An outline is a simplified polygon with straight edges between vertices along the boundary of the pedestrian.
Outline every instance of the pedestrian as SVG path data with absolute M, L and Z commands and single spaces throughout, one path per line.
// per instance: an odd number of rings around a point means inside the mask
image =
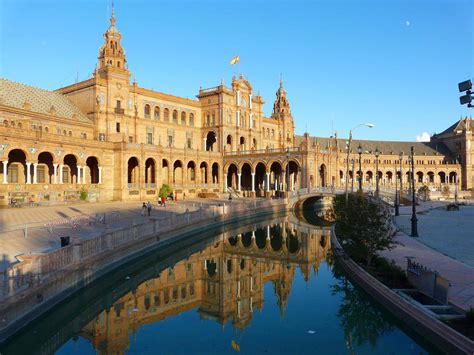
M 161 203 L 163 207 L 166 207 L 166 203 L 165 202 L 166 200 L 164 196 L 162 196 L 161 199 Z
M 141 211 L 141 215 L 144 216 L 146 212 L 147 208 L 146 204 L 147 203 L 143 202 Z
M 149 216 L 151 216 L 152 205 L 149 200 L 146 206 L 147 206 L 148 217 Z
M 185 200 L 186 196 L 185 192 L 183 192 L 183 202 Z

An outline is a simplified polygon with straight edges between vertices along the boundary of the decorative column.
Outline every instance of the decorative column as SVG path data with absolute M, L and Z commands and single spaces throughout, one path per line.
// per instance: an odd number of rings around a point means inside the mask
M 253 172 L 251 173 L 252 185 L 252 190 L 250 191 L 255 192 L 255 173 Z
M 228 174 L 224 173 L 224 192 L 227 192 L 228 187 L 227 184 L 227 175 Z
M 284 191 L 288 191 L 287 183 L 286 178 L 286 172 L 283 172 L 282 175 L 282 190 Z
M 240 193 L 241 189 L 241 173 L 237 173 L 238 179 L 238 190 Z
M 4 171 L 3 178 L 3 184 L 7 184 L 8 182 L 8 178 L 7 180 L 8 174 L 7 168 L 8 160 L 5 160 L 1 163 L 3 163 L 3 173 Z
M 82 169 L 82 183 L 85 184 L 86 184 L 86 166 L 83 166 Z
M 57 163 L 53 164 L 53 166 L 54 171 L 53 174 L 53 183 L 56 184 L 58 183 L 57 179 L 58 165 L 60 164 Z
M 270 227 L 271 226 L 267 225 L 266 236 L 266 240 L 270 240 Z
M 81 180 L 81 168 L 82 168 L 81 166 L 77 166 L 77 173 L 76 180 L 76 184 L 80 184 Z
M 268 171 L 266 174 L 266 189 L 268 193 L 270 190 L 270 174 Z
M 33 184 L 37 184 L 37 169 L 38 163 L 34 163 L 33 166 Z
M 102 167 L 98 167 L 98 184 L 102 184 Z
M 59 184 L 62 184 L 63 182 L 63 169 L 64 165 L 60 164 L 59 167 Z
M 206 151 L 207 138 L 202 139 L 204 140 L 204 143 L 203 150 Z
M 33 163 L 29 162 L 26 162 L 26 184 L 31 184 L 31 164 Z

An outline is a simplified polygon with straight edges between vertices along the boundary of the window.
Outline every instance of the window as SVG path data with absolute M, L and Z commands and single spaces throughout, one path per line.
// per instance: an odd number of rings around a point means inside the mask
M 212 118 L 211 125 L 214 126 L 215 126 L 215 114 L 212 114 Z
M 116 100 L 116 107 L 117 109 L 121 109 L 121 101 L 120 100 Z
M 61 182 L 65 183 L 69 183 L 69 167 L 65 166 L 63 168 L 63 181 Z
M 44 165 L 38 165 L 37 168 L 37 182 L 40 183 L 45 183 L 46 181 L 46 166 Z
M 118 121 L 116 124 L 116 132 L 119 133 L 120 133 L 120 124 Z
M 181 123 L 182 125 L 186 125 L 186 114 L 183 110 L 183 112 L 181 112 Z
M 169 121 L 169 111 L 166 107 L 164 110 L 164 121 L 167 122 Z
M 187 138 L 187 147 L 188 149 L 192 149 L 192 138 Z
M 192 113 L 190 113 L 189 118 L 189 124 L 190 126 L 194 126 L 194 114 Z
M 87 139 L 87 134 L 83 132 L 81 134 L 81 139 Z
M 11 183 L 18 183 L 18 165 L 16 164 L 10 164 L 10 165 L 8 168 L 8 182 Z
M 147 133 L 147 144 L 153 144 L 153 134 L 151 133 Z
M 159 107 L 155 107 L 154 110 L 154 118 L 155 120 L 159 120 L 160 118 L 160 109 Z
M 49 132 L 49 128 L 47 127 L 45 127 L 44 130 L 47 134 Z M 21 123 L 19 123 L 18 126 L 18 128 L 21 128 Z
M 133 143 L 133 136 L 129 136 L 129 143 Z
M 209 112 L 206 116 L 206 126 L 210 126 L 210 115 Z
M 148 105 L 145 105 L 144 110 L 144 117 L 146 118 L 150 118 L 150 105 L 146 104 Z
M 59 128 L 57 128 L 56 131 L 57 134 L 61 134 L 62 132 L 63 131 Z
M 173 137 L 172 135 L 168 135 L 168 147 L 173 147 Z
M 99 141 L 105 141 L 105 134 L 103 133 L 99 133 Z
M 173 123 L 176 123 L 177 125 L 178 121 L 178 113 L 175 109 L 173 112 Z
M 72 136 L 72 131 L 70 131 L 68 132 L 69 136 Z

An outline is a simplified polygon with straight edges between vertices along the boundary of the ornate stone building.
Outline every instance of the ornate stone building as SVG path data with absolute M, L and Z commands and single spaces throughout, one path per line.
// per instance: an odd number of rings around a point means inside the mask
M 283 190 L 322 186 L 341 186 L 345 181 L 346 161 L 345 140 L 295 135 L 293 118 L 286 91 L 280 81 L 271 116 L 266 118 L 263 112 L 264 100 L 242 76 L 233 78 L 230 88 L 223 83 L 213 88 L 198 90 L 197 101 L 143 88 L 130 80 L 131 75 L 113 12 L 109 27 L 104 34 L 104 43 L 99 52 L 97 67 L 91 78 L 51 92 L 0 78 L 0 205 L 7 205 L 12 196 L 21 202 L 31 199 L 38 202 L 77 200 L 82 192 L 90 200 L 154 200 L 162 183 L 170 184 L 178 195 L 184 193 L 188 196 L 222 193 L 232 189 L 250 196 L 277 196 Z M 398 155 L 403 152 L 403 177 L 408 170 L 407 154 L 411 145 L 415 145 L 417 181 L 439 190 L 444 185 L 456 185 L 465 190 L 472 189 L 474 181 L 471 119 L 465 118 L 433 138 L 430 143 L 362 141 L 353 143 L 352 147 L 362 144 L 362 175 L 365 186 L 371 186 L 376 175 L 374 153 L 377 148 L 381 153 L 379 160 L 379 174 L 381 183 L 386 186 L 394 185 L 394 176 L 399 174 Z M 358 162 L 359 156 L 354 148 L 349 160 Z M 356 168 L 350 170 L 350 184 Z

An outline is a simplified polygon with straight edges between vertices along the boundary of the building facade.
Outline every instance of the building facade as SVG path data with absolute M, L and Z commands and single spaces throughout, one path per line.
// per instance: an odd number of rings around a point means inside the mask
M 349 184 L 357 180 L 359 156 L 353 148 L 347 161 L 346 140 L 294 135 L 294 119 L 282 81 L 277 89 L 271 117 L 265 117 L 263 110 L 264 100 L 243 76 L 233 78 L 230 88 L 222 82 L 217 87 L 199 90 L 196 101 L 143 88 L 132 79 L 113 12 L 109 27 L 104 34 L 104 43 L 99 50 L 97 67 L 91 78 L 59 89 L 53 92 L 2 79 L 0 83 L 0 205 L 7 205 L 13 196 L 20 202 L 31 200 L 36 202 L 73 201 L 82 197 L 91 200 L 155 200 L 161 184 L 169 184 L 178 195 L 183 194 L 190 197 L 219 194 L 232 190 L 246 196 L 275 196 L 284 191 L 308 187 L 345 185 L 347 165 L 349 161 Z M 464 118 L 434 138 L 429 143 L 366 141 L 352 141 L 352 147 L 362 146 L 361 173 L 364 186 L 372 186 L 378 173 L 382 186 L 393 187 L 400 173 L 399 153 L 402 152 L 402 182 L 408 183 L 408 154 L 411 145 L 415 146 L 416 183 L 428 185 L 437 190 L 457 188 L 470 191 L 474 184 L 471 119 Z M 374 154 L 377 149 L 381 152 L 376 164 Z

